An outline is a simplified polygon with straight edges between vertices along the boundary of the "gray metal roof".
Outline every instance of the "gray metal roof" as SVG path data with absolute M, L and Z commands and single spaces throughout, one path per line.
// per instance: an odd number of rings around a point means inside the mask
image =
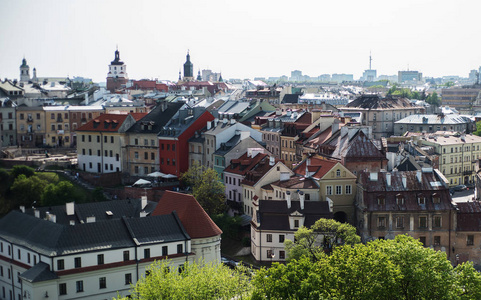
M 446 125 L 451 125 L 471 123 L 470 119 L 464 116 L 449 114 L 451 115 L 434 115 L 418 114 L 416 115 L 411 115 L 400 120 L 395 122 L 397 124 L 416 124 L 423 125 L 421 124 Z
M 40 262 L 34 266 L 21 274 L 20 277 L 21 277 L 25 280 L 33 283 L 34 282 L 46 281 L 51 280 L 57 279 L 58 277 L 54 272 L 50 271 L 50 269 L 49 265 L 43 262 Z

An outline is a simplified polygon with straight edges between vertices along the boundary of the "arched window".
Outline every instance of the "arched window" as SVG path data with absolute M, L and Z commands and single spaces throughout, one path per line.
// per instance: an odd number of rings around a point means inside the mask
M 341 173 L 340 169 L 337 169 L 336 172 L 336 177 L 340 177 L 341 175 Z

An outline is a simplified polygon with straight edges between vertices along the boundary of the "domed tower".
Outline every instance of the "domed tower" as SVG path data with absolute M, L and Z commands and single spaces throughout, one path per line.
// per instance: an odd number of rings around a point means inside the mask
M 199 69 L 197 77 L 197 81 L 202 81 L 202 78 L 200 70 Z
M 107 77 L 107 89 L 112 92 L 125 86 L 128 80 L 126 69 L 126 65 L 120 59 L 120 54 L 117 48 L 115 52 L 115 58 L 109 66 L 109 71 Z
M 193 65 L 191 61 L 190 60 L 190 56 L 189 51 L 187 52 L 186 61 L 183 66 L 184 68 L 184 76 L 183 80 L 186 81 L 192 81 L 194 80 Z
M 22 83 L 26 83 L 30 81 L 29 68 L 29 67 L 25 58 L 23 58 L 22 63 L 22 64 L 20 67 L 20 82 Z

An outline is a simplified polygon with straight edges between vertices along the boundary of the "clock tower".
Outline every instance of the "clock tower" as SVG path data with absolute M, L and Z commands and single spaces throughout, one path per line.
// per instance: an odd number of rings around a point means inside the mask
M 125 86 L 128 80 L 128 78 L 126 70 L 126 66 L 124 62 L 120 61 L 120 55 L 118 49 L 115 52 L 115 58 L 109 66 L 109 71 L 107 77 L 107 90 L 112 92 Z

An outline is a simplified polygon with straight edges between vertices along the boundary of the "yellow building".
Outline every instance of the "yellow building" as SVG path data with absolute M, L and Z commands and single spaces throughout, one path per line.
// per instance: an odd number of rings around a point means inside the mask
M 46 128 L 46 145 L 53 147 L 71 147 L 70 126 L 69 117 L 68 106 L 44 106 L 43 109 L 45 114 Z
M 21 106 L 17 107 L 16 114 L 17 142 L 19 146 L 26 147 L 40 147 L 46 144 L 46 130 L 45 113 L 42 107 L 35 107 Z

